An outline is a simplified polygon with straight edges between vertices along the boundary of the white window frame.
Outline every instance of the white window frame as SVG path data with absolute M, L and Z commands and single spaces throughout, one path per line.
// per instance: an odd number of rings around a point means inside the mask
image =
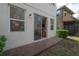
M 23 31 L 20 31 L 19 30 L 17 31 L 15 30 L 15 31 L 13 31 L 11 30 L 11 24 L 9 25 L 10 26 L 10 32 L 24 32 L 25 31 L 25 12 L 26 10 L 24 9 L 25 11 L 24 11 L 24 19 L 15 19 L 10 17 L 10 21 L 9 22 L 12 20 L 15 20 L 15 21 L 23 21 L 24 22 L 24 30 Z M 15 5 L 12 5 L 12 6 L 15 6 Z M 11 7 L 11 5 L 9 5 Z M 17 8 L 18 6 L 16 6 Z M 20 8 L 20 7 L 19 7 Z M 22 8 L 23 9 L 23 8 Z M 10 15 L 11 16 L 11 15 Z

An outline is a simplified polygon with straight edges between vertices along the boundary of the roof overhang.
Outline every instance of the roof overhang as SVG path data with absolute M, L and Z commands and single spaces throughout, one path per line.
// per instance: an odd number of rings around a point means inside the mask
M 56 10 L 59 10 L 64 9 L 65 10 L 72 14 L 74 14 L 74 12 L 66 6 L 65 5 L 60 8 Z

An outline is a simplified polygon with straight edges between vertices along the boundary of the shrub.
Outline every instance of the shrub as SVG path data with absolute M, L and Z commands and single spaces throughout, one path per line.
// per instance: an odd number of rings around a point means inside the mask
M 74 35 L 77 37 L 79 37 L 79 34 Z
M 4 54 L 3 53 L 3 48 L 5 47 L 5 43 L 7 39 L 6 38 L 3 34 L 1 37 L 0 35 L 0 55 Z
M 57 32 L 57 36 L 63 38 L 67 38 L 68 34 L 68 30 L 62 29 L 58 29 Z

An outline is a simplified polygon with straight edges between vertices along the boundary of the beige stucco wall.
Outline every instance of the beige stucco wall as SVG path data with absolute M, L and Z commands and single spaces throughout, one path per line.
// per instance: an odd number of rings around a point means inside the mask
M 57 17 L 57 27 L 62 28 L 64 27 L 63 22 L 74 21 L 72 14 L 68 12 L 63 9 L 60 9 L 60 13 L 62 13 L 58 16 Z M 66 13 L 66 16 L 63 14 Z
M 75 19 L 72 18 L 72 14 L 64 10 L 63 11 L 63 21 L 73 21 Z M 64 16 L 64 13 L 66 13 L 66 16 Z
M 10 7 L 7 3 L 3 3 L 1 4 L 0 2 L 0 35 L 5 35 L 7 38 L 6 47 L 3 49 L 6 50 L 18 47 L 24 45 L 29 44 L 37 41 L 34 41 L 34 13 L 36 13 L 40 15 L 46 16 L 47 18 L 47 37 L 46 38 L 54 37 L 56 33 L 56 7 L 50 4 L 43 4 L 45 3 L 41 4 L 19 4 L 21 3 L 17 4 L 11 4 L 14 5 L 18 6 L 26 10 L 25 15 L 25 21 L 24 19 L 25 25 L 25 31 L 10 32 Z M 50 20 L 51 18 L 54 19 L 54 30 L 51 30 L 50 27 Z M 32 18 L 30 20 L 29 17 L 28 18 L 29 14 L 32 14 Z M 39 41 L 41 40 L 36 40 Z

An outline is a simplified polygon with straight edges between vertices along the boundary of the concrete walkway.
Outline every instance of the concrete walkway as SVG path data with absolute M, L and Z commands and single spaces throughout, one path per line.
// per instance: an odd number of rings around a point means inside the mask
M 67 38 L 72 40 L 79 41 L 79 37 L 73 36 L 68 36 Z

